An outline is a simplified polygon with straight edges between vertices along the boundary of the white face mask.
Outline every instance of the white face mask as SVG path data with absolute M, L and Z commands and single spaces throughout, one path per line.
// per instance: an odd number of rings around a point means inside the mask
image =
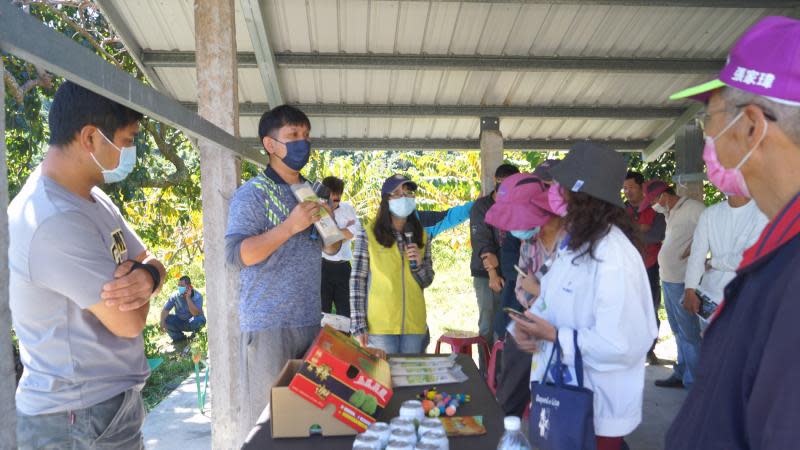
M 104 168 L 97 160 L 93 153 L 90 154 L 94 161 L 101 170 L 106 184 L 119 182 L 125 179 L 134 169 L 136 162 L 136 149 L 135 145 L 126 147 L 120 149 L 98 129 L 98 132 L 116 149 L 121 152 L 119 163 L 115 169 L 109 170 Z
M 416 203 L 414 198 L 404 197 L 396 199 L 389 199 L 389 209 L 392 214 L 397 217 L 402 218 L 408 217 L 416 208 Z
M 665 207 L 657 203 L 653 205 L 652 204 L 652 209 L 656 212 L 665 215 L 668 213 L 668 208 Z

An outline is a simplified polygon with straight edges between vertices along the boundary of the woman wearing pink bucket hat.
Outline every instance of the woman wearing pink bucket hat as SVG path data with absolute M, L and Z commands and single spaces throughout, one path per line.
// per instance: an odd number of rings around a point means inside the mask
M 506 179 L 498 190 L 496 201 L 487 213 L 486 222 L 499 229 L 509 232 L 521 241 L 519 264 L 519 275 L 516 279 L 515 296 L 516 302 L 504 300 L 503 307 L 510 307 L 521 312 L 531 307 L 539 292 L 539 280 L 547 271 L 554 259 L 558 243 L 563 237 L 562 218 L 547 200 L 552 179 L 547 171 L 559 161 L 548 160 L 540 165 L 533 174 L 516 174 Z M 506 414 L 521 416 L 529 402 L 529 385 L 532 354 L 520 350 L 510 334 L 506 334 L 500 372 L 497 382 L 497 395 L 498 401 Z
M 538 294 L 538 284 L 536 274 L 547 259 L 554 254 L 556 242 L 561 235 L 561 218 L 547 200 L 551 184 L 532 174 L 520 173 L 507 178 L 498 190 L 495 204 L 487 211 L 486 222 L 499 229 L 510 232 L 513 236 L 521 240 L 525 248 L 520 255 L 519 267 L 525 275 L 517 279 L 517 299 L 522 307 L 529 308 Z M 543 247 L 542 240 L 548 244 Z

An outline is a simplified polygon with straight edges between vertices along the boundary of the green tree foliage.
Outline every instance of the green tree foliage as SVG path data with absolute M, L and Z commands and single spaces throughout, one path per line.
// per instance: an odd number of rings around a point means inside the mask
M 167 256 L 174 263 L 182 263 L 195 256 L 195 250 L 202 248 L 200 211 L 201 207 L 198 155 L 189 141 L 181 132 L 147 118 L 142 123 L 142 130 L 136 140 L 138 163 L 133 173 L 123 182 L 107 186 L 103 189 L 113 198 L 151 248 Z M 49 130 L 47 126 L 47 112 L 56 90 L 62 80 L 14 56 L 2 53 L 5 68 L 4 79 L 8 94 L 5 99 L 6 125 L 6 141 L 8 150 L 9 190 L 12 198 L 46 153 Z M 145 83 L 145 78 L 112 30 L 91 1 L 24 0 L 16 2 L 29 14 L 95 52 L 99 56 Z

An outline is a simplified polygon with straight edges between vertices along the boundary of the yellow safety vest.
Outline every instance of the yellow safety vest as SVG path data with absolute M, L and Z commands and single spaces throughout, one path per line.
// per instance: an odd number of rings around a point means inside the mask
M 426 310 L 423 289 L 413 277 L 408 260 L 404 252 L 400 252 L 396 242 L 389 248 L 385 247 L 378 242 L 373 231 L 373 223 L 365 225 L 368 241 L 370 280 L 367 307 L 368 334 L 422 334 L 426 332 Z M 427 236 L 423 231 L 423 243 L 427 244 Z

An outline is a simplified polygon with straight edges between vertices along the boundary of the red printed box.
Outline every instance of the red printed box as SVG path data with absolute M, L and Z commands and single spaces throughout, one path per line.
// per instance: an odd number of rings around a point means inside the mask
M 289 384 L 290 390 L 322 410 L 328 405 L 334 405 L 333 416 L 356 432 L 365 431 L 370 424 L 375 422 L 375 418 L 387 405 L 393 394 L 389 362 L 371 355 L 353 339 L 345 334 L 326 326 L 322 330 L 306 354 L 302 365 Z

